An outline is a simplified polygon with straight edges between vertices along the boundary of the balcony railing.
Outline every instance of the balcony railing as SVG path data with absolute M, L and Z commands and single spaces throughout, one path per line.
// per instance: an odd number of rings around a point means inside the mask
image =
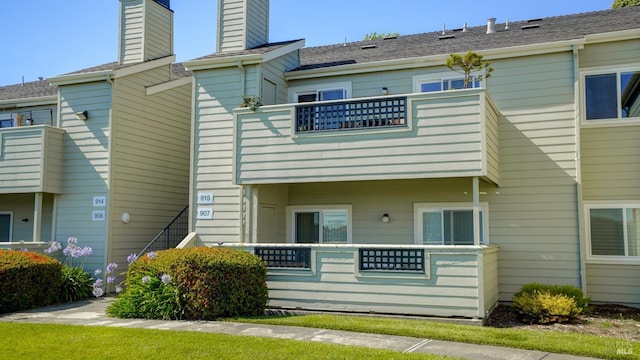
M 300 105 L 296 106 L 296 133 L 365 128 L 406 126 L 406 97 L 395 97 L 364 100 L 335 101 Z

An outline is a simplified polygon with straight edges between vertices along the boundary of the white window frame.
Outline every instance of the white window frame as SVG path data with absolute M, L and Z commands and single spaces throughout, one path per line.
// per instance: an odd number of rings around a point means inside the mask
M 289 103 L 298 103 L 298 97 L 302 95 L 317 94 L 322 91 L 339 90 L 343 90 L 344 94 L 344 99 L 350 99 L 352 91 L 352 82 L 335 82 L 337 83 L 316 84 L 312 85 L 294 86 L 289 88 Z
M 468 203 L 414 203 L 414 244 L 419 245 L 423 245 L 423 233 L 422 214 L 426 211 L 433 211 L 431 212 L 450 210 L 468 210 L 473 211 L 473 203 Z M 482 223 L 481 225 L 484 231 L 480 240 L 480 245 L 488 245 L 490 237 L 489 234 L 489 210 L 487 202 L 480 202 L 479 208 L 483 215 L 481 218 Z M 452 245 L 441 243 L 441 244 L 432 246 L 473 246 L 471 245 Z
M 8 242 L 12 242 L 13 240 L 13 226 L 14 216 L 13 211 L 0 211 L 0 215 L 9 215 L 9 237 Z
M 414 75 L 412 80 L 413 84 L 413 93 L 423 93 L 421 89 L 421 85 L 425 83 L 432 83 L 441 82 L 441 88 L 444 88 L 443 84 L 445 81 L 460 80 L 464 80 L 464 75 L 460 74 L 452 75 L 450 71 L 449 73 L 425 74 L 418 75 Z M 479 87 L 471 87 L 467 89 L 480 89 L 485 88 L 485 79 L 481 79 L 483 80 L 479 80 Z M 482 74 L 479 72 L 473 72 L 469 75 L 473 78 L 478 78 Z M 454 91 L 451 89 L 447 90 L 440 90 L 440 92 L 447 91 Z M 476 82 L 472 81 L 472 85 Z M 461 88 L 456 90 L 462 90 Z
M 320 212 L 320 224 L 323 224 L 323 212 L 338 211 L 347 211 L 347 241 L 345 244 L 352 244 L 352 205 L 302 205 L 300 206 L 291 206 L 287 207 L 287 217 L 286 221 L 287 227 L 287 242 L 289 243 L 296 244 L 295 239 L 296 230 L 295 227 L 295 214 L 301 212 Z M 318 244 L 323 244 L 323 232 L 320 231 Z M 303 244 L 307 246 L 312 244 Z M 330 243 L 333 245 L 336 243 Z
M 640 125 L 640 117 L 622 118 L 620 79 L 620 74 L 627 72 L 635 72 L 640 71 L 640 65 L 636 66 L 624 67 L 596 67 L 583 70 L 580 74 L 580 101 L 581 123 L 585 126 L 609 126 L 632 125 Z M 587 119 L 586 88 L 586 77 L 588 76 L 609 74 L 614 73 L 616 74 L 616 94 L 617 110 L 618 114 L 616 118 L 602 119 Z
M 627 230 L 626 209 L 631 208 L 640 208 L 640 201 L 635 202 L 622 202 L 618 203 L 614 202 L 592 202 L 585 204 L 585 222 L 584 220 L 586 239 L 585 243 L 586 248 L 587 260 L 592 263 L 614 264 L 625 263 L 629 263 L 640 264 L 640 256 L 628 256 L 628 239 Z M 593 255 L 592 251 L 591 230 L 591 223 L 590 210 L 593 209 L 621 209 L 623 214 L 623 222 L 624 244 L 625 255 Z

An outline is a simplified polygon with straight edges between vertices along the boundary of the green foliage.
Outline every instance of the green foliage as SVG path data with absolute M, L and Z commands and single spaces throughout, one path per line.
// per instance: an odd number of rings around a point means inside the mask
M 458 54 L 451 54 L 445 64 L 448 68 L 464 75 L 464 83 L 463 88 L 466 89 L 471 81 L 471 76 L 472 72 L 477 72 L 476 77 L 480 80 L 491 77 L 489 76 L 493 70 L 489 61 L 483 61 L 483 55 L 470 51 L 463 56 Z M 482 73 L 483 69 L 485 73 Z
M 140 298 L 143 294 L 127 295 L 132 291 L 142 290 L 137 288 L 143 275 L 158 278 L 165 274 L 170 276 L 177 292 L 175 304 L 179 309 L 183 319 L 212 320 L 222 317 L 263 315 L 268 298 L 268 290 L 266 284 L 266 265 L 255 255 L 239 250 L 224 248 L 215 248 L 199 247 L 187 249 L 171 249 L 157 252 L 153 257 L 143 256 L 129 266 L 126 282 L 126 289 L 115 303 L 130 296 Z
M 62 281 L 62 265 L 59 261 L 47 256 L 31 252 L 8 250 L 0 250 L 0 313 L 4 313 L 44 306 L 55 303 Z
M 61 274 L 62 282 L 58 297 L 58 301 L 63 302 L 70 302 L 88 299 L 92 296 L 93 284 L 94 279 L 80 267 L 74 267 L 66 265 L 63 265 Z
M 612 4 L 612 7 L 613 9 L 625 7 L 632 6 L 640 5 L 640 0 L 614 0 Z
M 129 281 L 129 285 L 125 291 L 121 293 L 116 302 L 112 303 L 105 312 L 110 316 L 122 318 L 138 318 L 168 320 L 181 320 L 183 311 L 178 296 L 178 290 L 171 281 L 162 281 L 162 277 L 158 277 L 151 273 L 136 273 Z
M 382 33 L 378 34 L 377 32 L 371 32 L 373 33 L 369 33 L 364 36 L 363 41 L 376 40 L 380 40 L 386 38 L 390 38 L 399 37 L 399 33 Z
M 537 283 L 532 283 L 526 284 L 513 296 L 516 297 L 527 293 L 544 292 L 548 292 L 552 295 L 564 295 L 569 297 L 575 300 L 577 306 L 582 309 L 585 309 L 590 301 L 590 297 L 584 297 L 583 293 L 581 289 L 575 286 L 567 285 L 552 285 Z
M 243 102 L 238 106 L 245 108 L 247 107 L 251 109 L 249 110 L 256 111 L 261 105 L 262 107 L 262 100 L 260 96 L 244 96 L 243 94 L 242 98 Z
M 515 294 L 513 300 L 513 305 L 524 320 L 534 323 L 546 324 L 555 323 L 574 322 L 587 305 L 590 299 L 583 296 L 582 290 L 574 286 L 564 285 L 548 285 L 536 283 L 531 283 L 523 286 L 520 291 Z

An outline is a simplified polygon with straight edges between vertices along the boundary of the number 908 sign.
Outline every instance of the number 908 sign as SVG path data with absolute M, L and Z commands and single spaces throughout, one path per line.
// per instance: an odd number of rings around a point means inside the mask
M 209 220 L 213 219 L 213 209 L 211 208 L 207 208 L 199 207 L 197 210 L 196 218 L 199 219 L 205 220 Z

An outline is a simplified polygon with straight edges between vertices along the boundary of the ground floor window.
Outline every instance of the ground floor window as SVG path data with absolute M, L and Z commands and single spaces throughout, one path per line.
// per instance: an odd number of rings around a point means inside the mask
M 315 207 L 296 206 L 290 208 L 288 220 L 289 220 L 290 236 L 291 242 L 298 243 L 318 244 L 329 243 L 351 243 L 351 207 L 343 206 Z
M 414 219 L 415 226 L 416 244 L 431 245 L 474 245 L 473 209 L 472 206 L 453 204 L 415 204 Z M 486 228 L 486 205 L 480 208 L 480 237 L 481 243 L 487 243 Z
M 640 204 L 622 206 L 618 205 L 593 205 L 587 207 L 589 238 L 589 251 L 590 255 L 595 257 L 604 256 L 616 256 L 635 257 L 640 256 Z
M 0 242 L 10 242 L 12 239 L 12 212 L 4 212 L 0 211 Z

